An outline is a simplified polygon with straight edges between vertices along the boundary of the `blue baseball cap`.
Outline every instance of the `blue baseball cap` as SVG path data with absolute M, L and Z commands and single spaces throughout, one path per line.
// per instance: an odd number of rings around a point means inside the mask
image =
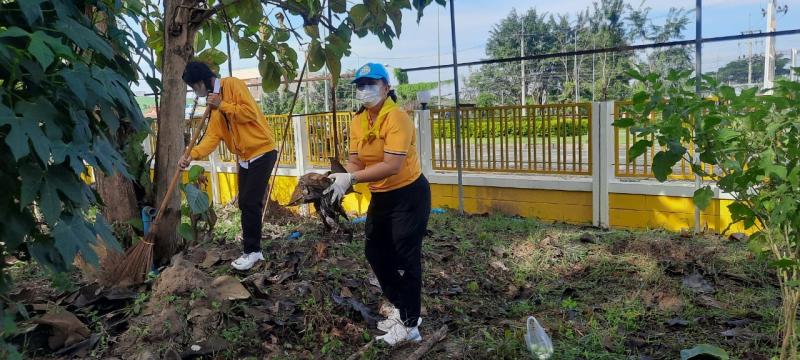
M 359 68 L 356 72 L 355 79 L 350 82 L 355 83 L 360 79 L 364 78 L 377 79 L 384 79 L 388 84 L 390 80 L 388 73 L 383 65 L 376 63 L 367 63 Z

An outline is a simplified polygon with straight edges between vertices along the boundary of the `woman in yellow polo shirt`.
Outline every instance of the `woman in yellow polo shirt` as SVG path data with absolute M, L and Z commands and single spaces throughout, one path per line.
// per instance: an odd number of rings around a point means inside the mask
M 367 215 L 366 230 L 365 254 L 380 283 L 383 292 L 391 304 L 388 318 L 378 324 L 378 328 L 388 333 L 377 338 L 391 345 L 406 341 L 422 341 L 418 327 L 421 323 L 420 315 L 422 278 L 421 251 L 422 240 L 426 233 L 431 207 L 430 185 L 422 174 L 416 148 L 415 126 L 406 112 L 396 105 L 396 97 L 389 87 L 388 74 L 381 64 L 369 63 L 359 68 L 353 81 L 357 88 L 357 99 L 362 103 L 362 108 L 353 119 L 350 127 L 348 173 L 330 175 L 334 182 L 328 191 L 333 191 L 335 201 L 342 197 L 350 186 L 358 182 L 368 183 L 372 196 Z
M 199 62 L 189 62 L 184 70 L 183 79 L 195 92 L 198 96 L 207 96 L 207 105 L 213 109 L 205 135 L 199 144 L 192 149 L 190 156 L 180 159 L 179 166 L 183 168 L 187 167 L 193 159 L 203 158 L 215 150 L 220 141 L 224 141 L 228 149 L 240 157 L 238 173 L 238 202 L 241 213 L 242 240 L 243 254 L 230 264 L 237 270 L 248 270 L 264 259 L 261 249 L 262 214 L 264 207 L 264 196 L 270 175 L 277 158 L 273 133 L 267 124 L 266 120 L 244 82 L 237 78 L 231 77 L 220 79 L 212 72 L 206 64 Z

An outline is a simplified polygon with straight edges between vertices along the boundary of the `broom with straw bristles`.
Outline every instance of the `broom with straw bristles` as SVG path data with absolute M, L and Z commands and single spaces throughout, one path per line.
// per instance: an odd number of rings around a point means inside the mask
M 150 225 L 149 230 L 142 240 L 126 251 L 124 258 L 116 267 L 113 271 L 110 278 L 116 280 L 117 286 L 126 286 L 143 283 L 153 263 L 153 250 L 158 226 L 162 217 L 166 210 L 167 204 L 174 191 L 183 170 L 178 168 L 175 172 L 170 182 L 166 192 L 157 211 L 156 217 Z M 202 128 L 210 113 L 211 107 L 207 106 L 203 116 L 197 126 L 193 130 L 192 137 L 184 151 L 183 158 L 189 155 L 198 138 Z M 191 119 L 197 104 L 197 98 L 195 98 Z

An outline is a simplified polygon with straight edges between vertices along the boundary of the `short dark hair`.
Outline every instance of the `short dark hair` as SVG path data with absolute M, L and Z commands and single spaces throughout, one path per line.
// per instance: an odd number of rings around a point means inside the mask
M 204 63 L 196 61 L 192 61 L 187 64 L 183 73 L 182 78 L 184 82 L 190 85 L 202 81 L 205 83 L 207 89 L 211 90 L 212 87 L 211 80 L 215 75 L 208 66 Z

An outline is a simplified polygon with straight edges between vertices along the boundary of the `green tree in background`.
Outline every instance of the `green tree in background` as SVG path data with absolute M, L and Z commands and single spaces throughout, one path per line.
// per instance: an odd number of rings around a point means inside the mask
M 393 72 L 396 80 L 398 81 L 398 84 L 408 84 L 408 74 L 400 69 L 401 68 L 394 68 Z
M 524 55 L 556 53 L 585 49 L 624 46 L 639 41 L 662 41 L 678 38 L 689 22 L 686 10 L 671 9 L 662 24 L 656 24 L 651 20 L 650 9 L 642 4 L 636 8 L 627 4 L 622 0 L 600 0 L 571 17 L 566 14 L 543 14 L 532 8 L 523 13 L 514 10 L 493 27 L 486 45 L 486 54 L 491 58 L 518 57 L 521 53 L 520 44 L 524 42 Z M 525 61 L 526 103 L 545 103 L 557 101 L 574 101 L 576 82 L 579 87 L 578 94 L 581 100 L 601 100 L 627 98 L 631 95 L 628 85 L 630 78 L 625 72 L 636 64 L 638 59 L 631 51 Z M 519 104 L 522 90 L 521 63 L 508 63 L 484 65 L 469 78 L 467 86 L 480 90 L 478 96 L 484 103 L 490 99 L 499 104 Z M 651 52 L 646 58 L 654 69 L 691 68 L 691 53 L 682 48 Z
M 752 62 L 752 83 L 759 84 L 763 82 L 763 70 L 764 56 L 759 54 L 753 56 L 750 61 L 746 58 L 735 60 L 726 64 L 714 72 L 707 73 L 708 75 L 713 76 L 717 81 L 731 85 L 748 84 L 748 71 L 749 63 Z M 778 55 L 775 62 L 776 66 L 775 73 L 776 77 L 785 77 L 790 75 L 790 71 L 789 66 L 790 60 L 782 55 Z

